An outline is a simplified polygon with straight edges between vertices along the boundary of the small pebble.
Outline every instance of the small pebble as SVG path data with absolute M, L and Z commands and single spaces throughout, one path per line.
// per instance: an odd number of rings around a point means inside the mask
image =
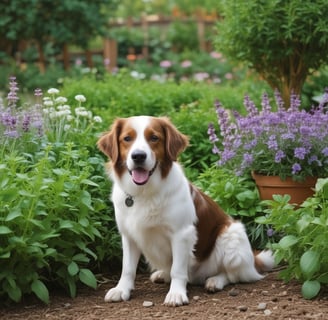
M 260 293 L 263 293 L 261 294 L 265 296 L 269 295 L 269 292 L 265 290 L 264 290 Z
M 270 316 L 272 313 L 272 311 L 268 309 L 264 310 L 264 315 L 266 316 Z
M 280 296 L 287 296 L 288 294 L 288 292 L 286 291 L 284 291 L 280 293 Z
M 228 294 L 230 295 L 228 296 L 237 296 L 239 294 L 239 290 L 238 290 L 234 288 L 230 290 Z
M 143 307 L 150 307 L 154 305 L 153 302 L 149 301 L 144 301 L 143 303 Z
M 238 306 L 238 310 L 242 312 L 246 312 L 248 308 L 247 306 Z
M 195 296 L 194 295 L 193 300 L 198 301 L 200 298 L 200 296 Z
M 266 303 L 262 302 L 263 303 L 259 303 L 257 309 L 260 310 L 265 310 L 267 305 Z

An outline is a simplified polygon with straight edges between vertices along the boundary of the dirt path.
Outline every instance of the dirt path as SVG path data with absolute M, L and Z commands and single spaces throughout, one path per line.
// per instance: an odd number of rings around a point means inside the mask
M 52 296 L 51 303 L 48 307 L 34 302 L 9 308 L 0 308 L 0 319 L 17 320 L 53 320 L 58 319 L 87 320 L 126 319 L 131 320 L 138 319 L 177 319 L 181 320 L 226 319 L 328 319 L 328 289 L 324 290 L 317 299 L 309 301 L 302 298 L 300 292 L 300 285 L 295 282 L 286 284 L 277 278 L 277 271 L 271 273 L 263 280 L 256 283 L 230 285 L 220 292 L 213 294 L 206 293 L 203 288 L 190 286 L 188 289 L 190 301 L 189 305 L 176 308 L 167 307 L 162 305 L 168 286 L 164 284 L 154 284 L 149 281 L 148 275 L 137 275 L 136 288 L 129 302 L 117 303 L 105 303 L 103 299 L 106 291 L 116 284 L 117 277 L 112 277 L 95 291 L 84 289 L 75 300 L 59 294 Z M 150 306 L 145 306 L 144 302 L 149 302 Z

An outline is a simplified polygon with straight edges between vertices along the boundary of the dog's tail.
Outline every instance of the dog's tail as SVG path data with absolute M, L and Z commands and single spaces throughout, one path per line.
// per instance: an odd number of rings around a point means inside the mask
M 265 250 L 254 254 L 255 262 L 255 267 L 259 273 L 262 273 L 267 271 L 271 271 L 275 266 L 275 262 L 273 254 L 271 250 Z

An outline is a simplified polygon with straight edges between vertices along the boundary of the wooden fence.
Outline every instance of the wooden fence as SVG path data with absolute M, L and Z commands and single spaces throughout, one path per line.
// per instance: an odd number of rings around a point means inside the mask
M 153 26 L 157 26 L 164 32 L 172 22 L 195 23 L 197 26 L 197 34 L 199 46 L 199 50 L 204 51 L 209 51 L 211 47 L 210 43 L 206 40 L 205 33 L 205 28 L 214 24 L 218 19 L 216 14 L 207 15 L 203 14 L 200 14 L 190 17 L 178 14 L 173 12 L 171 17 L 166 17 L 159 15 L 143 16 L 139 19 L 135 19 L 131 18 L 123 20 L 124 19 L 118 19 L 114 21 L 110 21 L 108 26 L 110 29 L 126 27 L 132 30 L 137 28 L 143 30 L 143 44 L 141 56 L 147 60 L 149 57 L 149 28 Z M 57 57 L 57 60 L 63 63 L 65 70 L 69 69 L 76 58 L 84 56 L 88 67 L 93 68 L 93 56 L 96 55 L 101 56 L 104 62 L 105 68 L 110 71 L 117 67 L 118 55 L 118 44 L 114 39 L 104 38 L 103 41 L 102 48 L 94 50 L 78 51 L 70 51 L 68 45 L 63 45 L 62 54 Z M 46 60 L 42 48 L 37 44 L 39 55 L 38 64 L 41 72 L 46 69 Z M 134 55 L 133 48 L 131 47 L 132 53 L 125 58 L 132 60 L 136 58 Z M 29 46 L 26 42 L 23 47 Z M 17 61 L 18 65 L 21 61 Z

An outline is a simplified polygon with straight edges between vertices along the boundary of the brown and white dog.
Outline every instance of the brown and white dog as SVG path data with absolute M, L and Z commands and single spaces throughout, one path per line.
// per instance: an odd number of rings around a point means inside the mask
M 98 148 L 111 159 L 108 167 L 110 176 L 113 181 L 112 200 L 114 204 L 116 220 L 122 238 L 123 254 L 122 274 L 117 286 L 109 290 L 105 297 L 105 301 L 115 301 L 128 300 L 133 289 L 139 259 L 142 253 L 154 270 L 150 279 L 154 282 L 170 282 L 170 288 L 163 303 L 170 306 L 179 306 L 188 303 L 186 288 L 188 282 L 192 284 L 204 284 L 207 290 L 213 292 L 221 289 L 230 283 L 255 281 L 264 278 L 259 272 L 270 270 L 274 264 L 272 253 L 266 250 L 254 255 L 242 224 L 230 218 L 213 200 L 189 183 L 177 161 L 178 154 L 184 150 L 188 143 L 187 137 L 178 131 L 168 119 L 143 116 L 117 119 L 109 132 L 104 134 L 98 141 Z

